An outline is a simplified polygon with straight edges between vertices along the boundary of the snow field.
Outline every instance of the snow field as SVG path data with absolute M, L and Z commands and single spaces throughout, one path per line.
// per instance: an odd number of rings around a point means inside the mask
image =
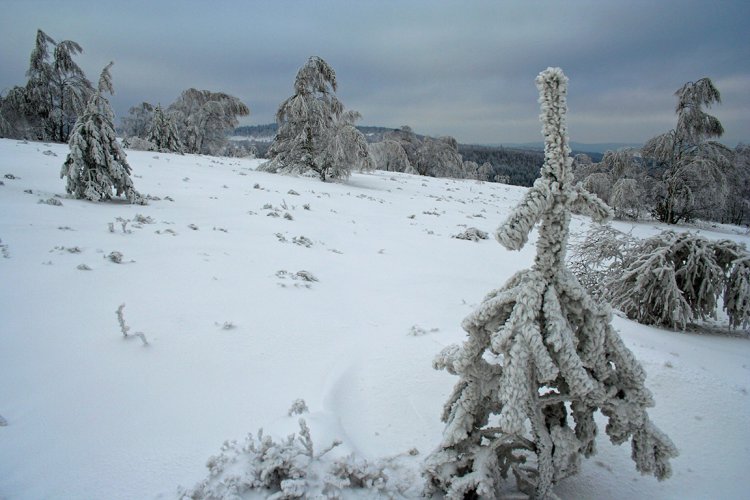
M 228 439 L 240 439 L 261 427 L 284 435 L 296 430 L 296 418 L 285 417 L 293 400 L 304 397 L 312 413 L 306 417 L 318 448 L 342 438 L 344 448 L 370 458 L 395 455 L 416 447 L 421 454 L 409 461 L 417 478 L 420 460 L 438 443 L 443 427 L 438 416 L 456 378 L 432 369 L 431 360 L 444 346 L 465 339 L 459 324 L 485 294 L 534 261 L 534 235 L 521 252 L 508 252 L 492 240 L 473 242 L 450 238 L 470 226 L 492 233 L 524 193 L 525 188 L 376 171 L 335 183 L 254 172 L 259 161 L 127 151 L 136 190 L 162 199 L 145 206 L 60 199 L 62 206 L 37 203 L 65 193 L 58 173 L 68 146 L 0 140 L 0 242 L 7 257 L 0 256 L 0 414 L 9 425 L 0 427 L 0 498 L 172 498 L 178 485 L 189 487 L 206 475 L 205 462 Z M 658 405 L 649 412 L 653 421 L 672 438 L 682 453 L 674 462 L 674 477 L 663 484 L 635 472 L 627 445 L 613 447 L 600 437 L 597 455 L 584 462 L 582 473 L 561 483 L 555 490 L 564 498 L 742 498 L 750 485 L 744 470 L 750 461 L 748 437 L 750 345 L 746 338 L 666 332 L 616 317 L 615 326 L 646 369 Z M 123 302 L 125 323 L 148 338 L 149 347 L 121 335 L 114 312 Z M 748 241 L 748 236 L 703 230 L 704 236 Z M 660 229 L 641 223 L 632 231 L 640 237 Z M 589 222 L 575 217 L 572 231 L 583 231 Z M 106 258 L 114 250 L 124 254 L 120 265 Z M 319 281 L 306 281 L 295 273 L 305 270 Z M 117 217 L 130 220 L 124 233 Z M 153 222 L 137 223 L 137 213 Z

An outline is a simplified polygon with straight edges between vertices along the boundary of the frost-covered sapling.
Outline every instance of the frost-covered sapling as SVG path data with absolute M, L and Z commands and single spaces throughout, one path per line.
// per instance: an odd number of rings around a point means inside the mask
M 535 498 L 551 497 L 554 483 L 578 471 L 580 457 L 594 454 L 597 427 L 593 414 L 599 409 L 609 420 L 606 431 L 615 445 L 631 439 L 632 457 L 638 470 L 664 480 L 671 474 L 669 459 L 678 453 L 669 438 L 652 424 L 645 410 L 655 402 L 644 384 L 646 373 L 612 327 L 610 309 L 593 301 L 564 264 L 571 212 L 590 215 L 597 220 L 607 220 L 611 214 L 606 204 L 574 184 L 565 123 L 567 79 L 559 68 L 548 68 L 537 77 L 545 142 L 545 161 L 540 176 L 513 213 L 496 232 L 496 239 L 511 251 L 523 248 L 534 225 L 541 221 L 534 267 L 518 272 L 502 288 L 489 293 L 479 307 L 462 322 L 469 338 L 461 345 L 448 346 L 435 360 L 434 365 L 460 378 L 444 408 L 443 419 L 446 423 L 442 443 L 425 461 L 426 494 L 441 492 L 453 500 L 472 496 L 496 499 L 509 472 L 513 472 L 519 489 Z
M 67 178 L 66 191 L 76 198 L 97 201 L 111 199 L 113 189 L 116 196 L 124 195 L 130 203 L 145 204 L 144 198 L 136 191 L 130 178 L 131 168 L 126 160 L 126 156 L 117 140 L 113 123 L 114 115 L 109 103 L 104 96 L 104 92 L 114 93 L 110 72 L 111 62 L 103 69 L 99 81 L 98 89 L 89 100 L 85 111 L 77 120 L 69 141 L 70 151 L 61 169 L 60 178 Z

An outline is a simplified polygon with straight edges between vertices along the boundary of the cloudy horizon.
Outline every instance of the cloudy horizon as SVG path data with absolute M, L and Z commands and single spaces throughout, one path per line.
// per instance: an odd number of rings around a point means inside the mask
M 408 125 L 421 134 L 454 136 L 462 143 L 520 143 L 541 141 L 535 76 L 548 66 L 561 66 L 570 79 L 568 123 L 571 140 L 586 143 L 620 142 L 640 143 L 675 126 L 675 91 L 686 82 L 709 76 L 722 94 L 722 103 L 709 110 L 725 125 L 724 142 L 731 146 L 750 139 L 750 45 L 744 24 L 750 17 L 749 1 L 529 1 L 525 2 L 451 1 L 242 1 L 197 2 L 192 0 L 151 2 L 29 1 L 6 0 L 0 27 L 0 93 L 26 82 L 25 72 L 38 28 L 57 41 L 75 40 L 85 51 L 75 59 L 93 82 L 101 69 L 112 59 L 115 94 L 111 99 L 118 120 L 141 101 L 170 105 L 183 90 L 191 87 L 231 93 L 249 106 L 252 114 L 241 122 L 246 125 L 271 123 L 279 103 L 290 95 L 296 70 L 313 54 L 323 58 L 337 71 L 338 96 L 347 108 L 362 112 L 361 124 L 391 127 Z

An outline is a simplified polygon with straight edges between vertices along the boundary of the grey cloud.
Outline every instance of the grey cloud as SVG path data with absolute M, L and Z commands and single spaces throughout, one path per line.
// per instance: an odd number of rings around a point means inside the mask
M 170 102 L 185 88 L 196 87 L 229 92 L 243 99 L 252 110 L 248 123 L 272 122 L 277 105 L 291 93 L 295 72 L 311 54 L 322 56 L 337 70 L 340 97 L 347 106 L 363 112 L 363 123 L 390 126 L 409 124 L 420 132 L 454 135 L 463 142 L 523 142 L 540 140 L 534 77 L 548 65 L 562 66 L 571 80 L 569 97 L 571 133 L 579 142 L 640 142 L 673 126 L 674 91 L 686 81 L 710 75 L 723 93 L 725 104 L 712 110 L 724 121 L 729 144 L 750 138 L 746 111 L 750 102 L 750 50 L 744 25 L 750 14 L 750 4 L 743 0 L 714 3 L 686 0 L 611 2 L 589 1 L 409 1 L 224 2 L 174 1 L 146 2 L 10 2 L 0 23 L 0 90 L 22 83 L 37 26 L 57 38 L 78 40 L 86 50 L 80 61 L 91 78 L 110 60 L 115 60 L 114 76 L 117 95 L 112 99 L 118 115 L 142 100 Z

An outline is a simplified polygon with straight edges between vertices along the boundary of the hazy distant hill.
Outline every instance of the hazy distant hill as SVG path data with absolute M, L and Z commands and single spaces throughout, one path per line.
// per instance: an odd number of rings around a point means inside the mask
M 583 143 L 571 141 L 570 144 L 571 149 L 575 152 L 598 153 L 602 154 L 607 151 L 615 151 L 624 148 L 641 148 L 643 144 L 631 143 Z M 528 143 L 505 143 L 500 145 L 507 147 L 529 150 L 538 150 L 543 151 L 543 142 L 532 142 Z

